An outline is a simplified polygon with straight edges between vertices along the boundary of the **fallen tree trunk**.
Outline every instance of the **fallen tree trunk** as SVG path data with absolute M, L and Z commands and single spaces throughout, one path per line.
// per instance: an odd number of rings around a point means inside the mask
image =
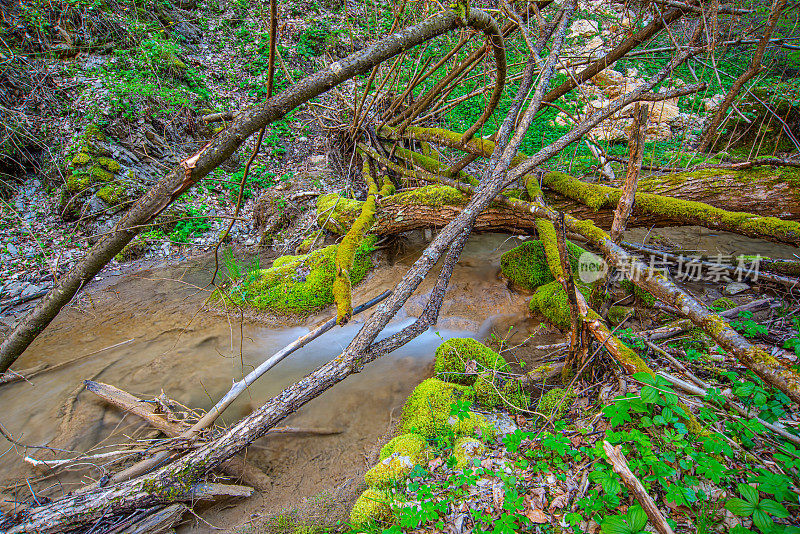
M 654 215 L 646 209 L 647 203 L 636 204 L 626 226 L 630 228 L 643 227 L 664 227 L 682 225 L 700 225 L 749 234 L 753 237 L 800 246 L 800 229 L 797 233 L 792 229 L 775 235 L 766 233 L 755 221 L 766 220 L 765 228 L 780 224 L 774 220 L 752 214 L 787 216 L 800 222 L 800 203 L 793 203 L 790 196 L 785 203 L 776 203 L 774 198 L 781 198 L 778 192 L 788 188 L 789 184 L 778 181 L 780 169 L 769 168 L 762 180 L 753 182 L 754 195 L 735 195 L 723 189 L 730 187 L 735 191 L 741 189 L 745 171 L 726 171 L 724 176 L 716 175 L 714 180 L 695 180 L 691 177 L 674 175 L 665 177 L 641 179 L 639 188 L 677 196 L 678 200 L 689 202 L 693 195 L 714 202 L 717 212 L 727 212 L 729 219 L 740 216 L 748 222 L 727 228 L 715 217 L 701 221 L 687 213 L 674 212 L 670 217 L 665 208 L 663 215 Z M 425 189 L 407 191 L 381 199 L 372 232 L 381 235 L 390 235 L 426 227 L 443 227 L 456 217 L 466 204 L 467 197 L 445 186 L 430 186 Z M 597 195 L 574 195 L 588 202 L 592 207 L 547 189 L 547 202 L 554 209 L 584 219 L 592 219 L 599 227 L 610 229 L 614 215 L 615 199 L 619 198 L 619 190 L 585 183 L 557 172 L 545 177 L 544 182 L 566 192 L 577 182 Z M 521 214 L 501 203 L 495 202 L 477 217 L 475 231 L 500 231 L 523 234 L 530 233 L 536 229 L 536 217 L 531 214 Z M 361 209 L 362 202 L 330 196 L 321 196 L 318 201 L 320 220 L 328 230 L 341 234 L 351 227 Z M 656 195 L 638 192 L 637 199 L 661 201 Z M 797 223 L 784 221 L 783 227 L 800 227 Z M 750 209 L 752 213 L 741 215 L 744 208 Z M 672 180 L 681 183 L 677 187 L 670 185 Z M 333 206 L 335 197 L 339 201 Z
M 716 169 L 707 169 L 658 177 L 640 178 L 633 211 L 628 227 L 675 224 L 698 225 L 712 229 L 730 231 L 751 237 L 800 246 L 800 202 L 795 201 L 800 194 L 796 186 L 798 172 L 792 168 L 780 167 L 762 167 L 756 171 L 752 170 L 739 171 Z M 590 218 L 601 227 L 609 229 L 613 218 L 612 210 L 617 204 L 622 192 L 620 188 L 587 183 L 560 172 L 553 172 L 544 176 L 543 188 L 559 195 L 547 196 L 548 205 L 559 211 L 566 212 L 581 218 Z M 458 133 L 436 128 L 409 128 L 404 134 L 406 138 L 433 143 L 489 157 L 494 149 L 494 143 L 485 139 L 474 140 L 461 147 Z M 522 155 L 515 158 L 516 166 L 512 174 L 521 179 L 533 169 Z M 748 195 L 738 194 L 746 185 Z M 391 130 L 384 134 L 391 137 Z
M 724 349 L 734 356 L 763 380 L 784 392 L 795 402 L 800 402 L 800 376 L 764 350 L 753 345 L 718 315 L 709 311 L 705 306 L 665 277 L 626 252 L 624 248 L 613 242 L 608 234 L 599 228 L 591 220 L 581 220 L 568 215 L 565 219 L 567 229 L 584 237 L 594 246 L 601 250 L 609 264 L 622 272 L 639 274 L 630 278 L 633 283 L 651 293 L 663 302 L 676 308 L 696 325 L 701 327 Z M 494 200 L 522 213 L 528 212 L 533 216 L 552 220 L 554 213 L 551 209 L 517 199 L 499 196 Z M 437 177 L 425 173 L 433 179 L 458 189 L 467 194 L 474 194 L 475 190 L 473 186 L 442 177 Z

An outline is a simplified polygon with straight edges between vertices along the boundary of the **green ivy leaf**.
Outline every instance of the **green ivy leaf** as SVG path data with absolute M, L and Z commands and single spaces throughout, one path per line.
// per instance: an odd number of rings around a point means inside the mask
M 762 510 L 757 508 L 754 512 L 752 518 L 754 523 L 758 528 L 764 532 L 768 532 L 774 525 L 774 521 L 766 512 Z
M 648 520 L 647 516 L 642 507 L 638 506 L 632 506 L 628 511 L 627 515 L 627 519 L 630 526 L 633 531 L 639 531 L 643 530 Z
M 645 402 L 649 404 L 656 404 L 659 400 L 659 395 L 658 391 L 654 388 L 650 386 L 643 386 L 640 391 L 641 399 Z
M 742 517 L 749 517 L 753 513 L 755 509 L 755 505 L 742 499 L 738 498 L 731 498 L 725 503 L 725 508 L 735 515 Z

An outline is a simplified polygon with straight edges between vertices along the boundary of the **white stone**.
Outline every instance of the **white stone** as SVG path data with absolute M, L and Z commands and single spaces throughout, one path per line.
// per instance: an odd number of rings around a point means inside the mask
M 735 295 L 741 293 L 750 289 L 750 286 L 748 284 L 741 282 L 732 282 L 725 286 L 724 293 L 728 295 Z
M 597 22 L 583 19 L 581 20 L 577 20 L 573 22 L 570 28 L 569 38 L 584 37 L 590 37 L 599 33 L 599 26 Z

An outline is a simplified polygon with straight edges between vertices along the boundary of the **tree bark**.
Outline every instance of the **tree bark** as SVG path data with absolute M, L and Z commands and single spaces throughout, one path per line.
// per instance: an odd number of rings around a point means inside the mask
M 611 227 L 611 239 L 618 243 L 624 231 L 632 210 L 640 174 L 644 151 L 644 142 L 649 114 L 649 106 L 637 103 L 634 109 L 634 120 L 629 138 L 629 161 L 625 180 Z

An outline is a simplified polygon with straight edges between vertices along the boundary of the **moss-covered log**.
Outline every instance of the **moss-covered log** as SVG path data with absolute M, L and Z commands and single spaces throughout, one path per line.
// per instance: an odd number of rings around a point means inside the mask
M 392 194 L 395 190 L 394 186 L 388 176 L 383 176 L 382 187 L 379 191 L 373 175 L 374 170 L 369 160 L 364 157 L 363 166 L 363 175 L 368 186 L 368 195 L 362 206 L 360 212 L 347 233 L 337 247 L 335 258 L 335 277 L 332 288 L 332 292 L 337 308 L 337 324 L 342 325 L 346 324 L 353 314 L 352 300 L 352 286 L 351 271 L 354 265 L 357 251 L 374 224 L 378 198 Z
M 717 230 L 725 230 L 756 238 L 800 246 L 800 187 L 800 168 L 765 166 L 746 170 L 706 169 L 662 176 L 649 176 L 640 179 L 633 212 L 627 227 L 648 226 L 668 226 L 677 224 L 698 225 Z M 601 227 L 610 228 L 613 218 L 613 211 L 621 195 L 621 183 L 608 186 L 586 183 L 563 173 L 554 172 L 546 175 L 542 183 L 548 204 L 558 211 L 566 212 L 580 218 L 590 218 Z M 490 157 L 494 149 L 494 142 L 483 139 L 474 139 L 462 147 L 458 143 L 459 133 L 437 128 L 410 128 L 403 134 L 408 138 L 462 150 L 485 157 Z M 513 162 L 520 163 L 526 158 L 518 155 Z M 384 135 L 390 136 L 392 131 L 383 131 Z M 746 186 L 747 195 L 740 194 Z

